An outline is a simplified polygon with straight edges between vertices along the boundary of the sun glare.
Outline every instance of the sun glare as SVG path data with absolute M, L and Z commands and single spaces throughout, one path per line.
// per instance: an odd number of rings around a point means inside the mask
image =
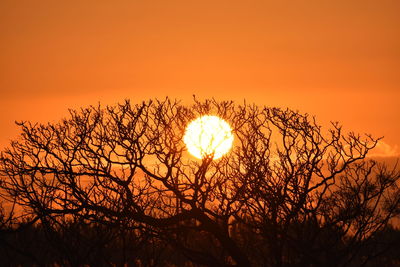
M 232 146 L 233 140 L 234 139 L 230 125 L 224 120 L 216 116 L 206 115 L 193 120 L 187 127 L 183 140 L 187 147 L 190 154 L 191 154 L 197 158 L 202 159 L 208 156 L 213 156 L 213 159 L 218 159 L 228 152 Z

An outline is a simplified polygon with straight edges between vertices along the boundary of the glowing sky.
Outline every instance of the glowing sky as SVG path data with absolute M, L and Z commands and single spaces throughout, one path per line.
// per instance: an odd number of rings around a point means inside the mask
M 292 108 L 315 115 L 323 123 L 333 120 L 341 122 L 346 129 L 385 137 L 384 152 L 395 155 L 400 141 L 400 18 L 400 0 L 357 1 L 353 0 L 255 1 L 28 1 L 1 0 L 0 5 L 0 148 L 5 145 L 18 134 L 13 120 L 56 121 L 67 114 L 67 109 L 100 103 L 113 104 L 129 97 L 134 103 L 149 98 L 169 96 L 189 101 L 194 93 L 200 98 L 232 99 L 239 102 L 244 99 L 259 104 Z

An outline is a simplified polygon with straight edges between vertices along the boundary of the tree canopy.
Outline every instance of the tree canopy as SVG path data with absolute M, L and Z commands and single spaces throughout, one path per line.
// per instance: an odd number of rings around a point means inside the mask
M 393 243 L 382 244 L 376 237 L 388 228 L 392 219 L 399 215 L 400 192 L 398 187 L 399 171 L 365 158 L 379 140 L 367 135 L 345 134 L 338 123 L 332 123 L 331 128 L 326 130 L 316 123 L 315 118 L 292 110 L 212 100 L 199 101 L 195 99 L 190 106 L 168 98 L 133 104 L 128 100 L 119 105 L 106 107 L 96 106 L 70 111 L 70 116 L 57 123 L 39 124 L 20 122 L 21 136 L 2 152 L 0 158 L 0 197 L 20 208 L 3 217 L 3 224 L 21 222 L 25 225 L 36 225 L 58 232 L 71 228 L 71 221 L 80 225 L 97 225 L 132 233 L 136 241 L 146 248 L 162 247 L 177 252 L 190 263 L 213 266 L 352 266 L 365 264 L 388 250 Z M 182 139 L 189 122 L 202 115 L 215 115 L 221 117 L 231 125 L 235 139 L 231 152 L 216 160 L 210 155 L 199 160 L 189 155 Z M 137 255 L 136 261 L 145 261 Z

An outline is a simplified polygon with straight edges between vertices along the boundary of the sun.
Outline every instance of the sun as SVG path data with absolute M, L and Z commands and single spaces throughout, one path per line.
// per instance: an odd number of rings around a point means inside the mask
M 232 146 L 234 137 L 230 125 L 224 120 L 218 117 L 219 116 L 204 115 L 190 122 L 186 129 L 186 131 L 183 140 L 187 147 L 190 154 L 200 159 L 210 156 L 214 159 L 218 159 L 228 152 Z

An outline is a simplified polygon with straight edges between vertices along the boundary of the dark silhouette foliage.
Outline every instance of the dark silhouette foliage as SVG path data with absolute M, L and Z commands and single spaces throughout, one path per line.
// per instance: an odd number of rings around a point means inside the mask
M 1 218 L 0 255 L 9 265 L 49 265 L 56 264 L 68 266 L 91 265 L 172 266 L 355 266 L 398 265 L 399 231 L 391 226 L 399 213 L 400 194 L 398 185 L 399 171 L 365 158 L 369 151 L 375 147 L 379 139 L 352 133 L 344 134 L 338 123 L 332 123 L 331 129 L 324 131 L 313 118 L 294 111 L 212 100 L 198 101 L 189 106 L 167 99 L 133 105 L 128 101 L 113 107 L 92 107 L 70 112 L 70 117 L 59 122 L 45 125 L 19 122 L 23 134 L 0 154 L 0 192 L 4 203 L 11 207 L 3 210 Z M 211 154 L 199 161 L 189 155 L 182 140 L 187 124 L 196 117 L 206 114 L 218 115 L 231 124 L 236 139 L 231 152 L 216 161 Z

